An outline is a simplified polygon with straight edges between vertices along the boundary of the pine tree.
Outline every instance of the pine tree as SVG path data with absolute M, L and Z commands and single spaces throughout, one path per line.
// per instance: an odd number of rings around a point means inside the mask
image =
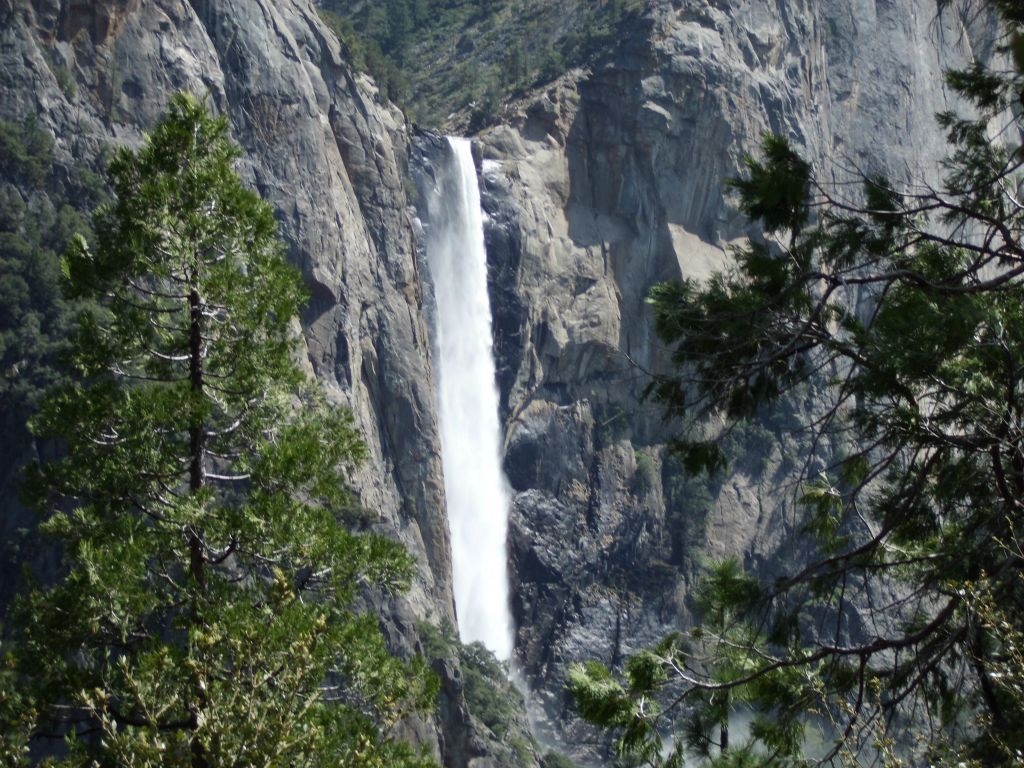
M 398 543 L 353 530 L 367 521 L 346 486 L 345 476 L 366 454 L 349 413 L 324 406 L 297 366 L 292 322 L 305 298 L 296 272 L 284 262 L 271 208 L 244 187 L 231 166 L 239 153 L 229 140 L 226 119 L 211 117 L 196 98 L 180 94 L 138 152 L 122 148 L 108 167 L 114 199 L 95 215 L 95 247 L 78 238 L 65 257 L 64 271 L 73 294 L 92 300 L 70 340 L 74 382 L 49 396 L 31 426 L 38 436 L 63 441 L 63 459 L 35 467 L 27 496 L 44 516 L 43 530 L 59 542 L 65 567 L 56 584 L 35 587 L 21 598 L 9 616 L 0 702 L 4 765 L 18 765 L 47 754 L 60 766 L 380 766 L 428 764 L 386 732 L 410 712 L 428 707 L 436 686 L 420 662 L 403 663 L 388 654 L 373 616 L 352 610 L 362 584 L 399 589 L 410 573 L 411 561 Z
M 1018 765 L 1024 750 L 1024 668 L 1020 667 L 1024 615 L 1024 264 L 1020 101 L 1024 96 L 1024 5 L 1013 0 L 962 5 L 967 12 L 994 11 L 1003 22 L 1002 60 L 948 73 L 947 82 L 977 110 L 970 118 L 942 114 L 951 150 L 941 187 L 903 190 L 883 177 L 865 179 L 860 197 L 817 180 L 813 169 L 781 137 L 767 137 L 762 158 L 748 158 L 746 176 L 733 182 L 744 213 L 762 224 L 766 236 L 735 252 L 735 266 L 702 283 L 693 280 L 657 286 L 651 296 L 658 332 L 673 347 L 677 373 L 654 382 L 653 392 L 684 427 L 676 448 L 691 470 L 723 468 L 722 425 L 756 417 L 792 396 L 813 392 L 821 399 L 805 444 L 837 447 L 811 456 L 828 463 L 821 474 L 803 478 L 801 529 L 812 557 L 805 567 L 764 584 L 729 560 L 710 569 L 698 628 L 628 661 L 622 682 L 598 664 L 575 668 L 570 682 L 584 718 L 618 733 L 620 750 L 655 765 L 682 765 L 679 750 L 662 757 L 661 730 L 681 720 L 689 746 L 718 765 L 800 765 L 809 726 L 822 727 L 824 761 L 853 760 L 866 748 L 881 760 L 907 758 L 914 764 Z M 742 707 L 751 718 L 750 738 L 738 744 L 715 734 Z

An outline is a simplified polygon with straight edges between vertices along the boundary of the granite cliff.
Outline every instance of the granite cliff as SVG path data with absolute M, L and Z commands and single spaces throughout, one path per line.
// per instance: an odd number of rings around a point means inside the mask
M 993 39 L 991 27 L 965 28 L 952 13 L 940 18 L 932 0 L 893 2 L 818 0 L 679 0 L 653 3 L 604 65 L 569 75 L 507 109 L 505 121 L 479 135 L 501 391 L 506 425 L 506 469 L 516 492 L 511 537 L 518 652 L 544 712 L 538 727 L 568 745 L 585 741 L 560 685 L 570 662 L 593 657 L 610 664 L 690 621 L 690 597 L 701 559 L 734 554 L 762 576 L 778 572 L 801 557 L 792 511 L 794 462 L 817 459 L 791 428 L 816 407 L 813 391 L 781 413 L 737 430 L 729 473 L 706 482 L 687 479 L 663 448 L 672 431 L 656 406 L 640 399 L 652 371 L 664 370 L 665 354 L 653 332 L 644 299 L 653 283 L 683 276 L 700 278 L 728 263 L 728 245 L 753 233 L 737 210 L 722 182 L 741 172 L 744 153 L 756 153 L 766 130 L 785 135 L 828 178 L 840 184 L 863 172 L 883 171 L 899 181 L 936 181 L 946 142 L 932 115 L 954 107 L 942 85 L 943 69 L 992 52 L 980 41 Z

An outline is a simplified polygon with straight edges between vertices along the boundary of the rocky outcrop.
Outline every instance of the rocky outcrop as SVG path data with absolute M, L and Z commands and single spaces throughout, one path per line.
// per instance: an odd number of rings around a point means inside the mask
M 509 124 L 488 129 L 479 137 L 501 391 L 506 425 L 506 470 L 516 492 L 512 539 L 519 655 L 555 734 L 571 745 L 580 735 L 560 687 L 570 661 L 595 657 L 611 663 L 667 630 L 686 627 L 695 558 L 737 554 L 762 571 L 800 553 L 792 551 L 789 496 L 779 490 L 788 459 L 803 451 L 778 423 L 752 426 L 739 442 L 742 454 L 728 477 L 696 484 L 665 459 L 664 443 L 673 432 L 655 405 L 641 401 L 643 387 L 666 362 L 643 300 L 654 282 L 684 276 L 700 278 L 728 263 L 728 245 L 751 234 L 750 226 L 730 202 L 722 181 L 741 171 L 743 154 L 756 151 L 765 130 L 786 135 L 828 179 L 842 183 L 860 171 L 885 170 L 899 179 L 935 180 L 946 144 L 931 115 L 954 106 L 942 85 L 943 68 L 989 52 L 972 44 L 991 37 L 991 29 L 963 29 L 953 16 L 938 18 L 933 0 L 880 3 L 839 0 L 666 0 L 652 5 L 605 66 L 569 75 L 514 106 Z M 795 410 L 815 408 L 812 395 Z

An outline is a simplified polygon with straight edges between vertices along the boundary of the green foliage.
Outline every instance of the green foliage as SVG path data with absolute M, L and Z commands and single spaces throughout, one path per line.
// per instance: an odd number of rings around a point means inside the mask
M 464 681 L 466 703 L 471 713 L 478 718 L 500 739 L 505 737 L 509 730 L 509 724 L 516 710 L 515 704 L 518 694 L 509 686 L 505 672 L 493 655 L 481 643 L 472 643 L 463 647 L 460 654 Z M 519 709 L 523 706 L 520 698 Z
M 623 27 L 643 9 L 640 0 L 570 0 L 557 4 L 534 0 L 494 0 L 485 4 L 474 0 L 388 0 L 372 4 L 355 0 L 323 0 L 321 15 L 342 41 L 354 65 L 371 73 L 387 96 L 405 108 L 418 122 L 434 126 L 443 125 L 453 113 L 474 112 L 477 120 L 489 119 L 507 98 L 531 86 L 554 79 L 571 67 L 590 63 L 617 45 Z
M 532 739 L 522 735 L 515 735 L 508 741 L 515 764 L 521 768 L 528 768 L 535 763 L 534 756 L 534 745 Z
M 525 719 L 525 704 L 522 695 L 510 681 L 508 670 L 485 646 L 477 642 L 463 645 L 458 638 L 457 629 L 445 618 L 439 626 L 421 622 L 417 627 L 425 657 L 430 660 L 458 660 L 462 673 L 464 698 L 468 710 L 475 720 L 487 730 L 479 729 L 479 733 L 491 741 L 492 752 L 501 760 L 525 768 L 536 763 L 536 747 Z
M 423 653 L 426 658 L 432 660 L 459 657 L 461 646 L 456 629 L 448 619 L 444 619 L 440 625 L 436 626 L 427 622 L 421 622 L 416 626 L 423 646 Z
M 810 209 L 808 196 L 811 170 L 809 165 L 794 153 L 784 138 L 768 133 L 763 142 L 764 162 L 748 155 L 745 159 L 748 176 L 731 180 L 729 184 L 740 193 L 741 209 L 750 219 L 762 221 L 766 234 L 772 234 L 781 230 L 790 232 L 800 230 L 807 221 Z M 771 273 L 777 272 L 772 268 L 776 260 L 766 259 L 763 251 L 750 251 L 748 257 L 763 260 Z
M 704 542 L 706 523 L 714 508 L 723 475 L 708 476 L 686 470 L 677 455 L 670 453 L 664 459 L 662 478 L 668 527 L 672 537 L 673 560 L 681 565 L 688 561 Z
M 755 478 L 760 477 L 766 470 L 776 444 L 781 442 L 779 437 L 757 419 L 733 422 L 719 440 L 725 459 L 730 467 L 734 467 Z
M 646 495 L 653 491 L 657 486 L 658 482 L 658 472 L 650 453 L 646 451 L 640 450 L 635 453 L 636 467 L 634 482 L 637 492 L 642 495 Z
M 47 63 L 57 82 L 58 86 L 67 99 L 72 100 L 77 96 L 77 85 L 74 76 L 67 66 L 60 62 L 52 52 L 48 52 L 46 56 Z
M 593 665 L 575 669 L 570 684 L 583 717 L 616 733 L 620 751 L 652 766 L 672 764 L 660 751 L 661 731 L 679 722 L 692 753 L 714 764 L 800 764 L 807 725 L 819 721 L 835 724 L 837 738 L 823 759 L 855 761 L 865 747 L 891 762 L 900 754 L 920 763 L 940 755 L 965 765 L 1016 765 L 1023 750 L 1024 676 L 1018 656 L 1024 630 L 1024 543 L 1019 535 L 1023 493 L 1024 256 L 1019 94 L 1024 92 L 1024 16 L 1019 2 L 966 3 L 996 11 L 1003 23 L 1002 47 L 1014 67 L 998 69 L 976 64 L 947 76 L 947 82 L 974 106 L 974 116 L 939 115 L 951 148 L 941 187 L 901 189 L 881 177 L 864 178 L 860 197 L 830 188 L 784 139 L 769 136 L 760 159 L 748 159 L 746 176 L 733 182 L 742 210 L 762 224 L 766 236 L 734 251 L 735 265 L 710 279 L 657 286 L 651 295 L 658 332 L 672 347 L 678 375 L 654 382 L 652 392 L 682 424 L 678 455 L 686 470 L 721 471 L 733 450 L 731 425 L 767 418 L 797 392 L 816 392 L 819 403 L 808 428 L 800 509 L 808 564 L 771 584 L 758 584 L 733 560 L 713 567 L 696 602 L 701 622 L 677 653 L 653 652 L 664 676 L 631 672 L 636 658 L 648 669 L 651 651 L 630 659 L 620 677 Z M 741 711 L 752 717 L 749 741 L 729 743 L 729 726 Z M 770 436 L 754 433 L 751 443 L 768 445 Z
M 548 751 L 543 757 L 542 764 L 542 768 L 579 768 L 574 762 L 560 753 L 553 751 Z
M 83 232 L 90 237 L 87 223 L 80 211 L 95 207 L 106 196 L 103 182 L 88 169 L 78 166 L 60 169 L 60 190 L 48 191 L 48 182 L 55 175 L 52 138 L 31 123 L 17 124 L 0 121 L 0 208 L 0 404 L 0 415 L 8 436 L 4 451 L 12 462 L 18 458 L 27 437 L 23 422 L 36 408 L 43 391 L 63 380 L 64 374 L 57 362 L 66 342 L 74 309 L 61 294 L 59 256 L 75 233 Z
M 593 403 L 594 439 L 599 442 L 600 447 L 608 447 L 624 440 L 629 436 L 630 414 L 627 410 L 614 404 Z
M 728 623 L 728 617 L 734 613 L 749 608 L 761 597 L 760 584 L 753 578 L 745 574 L 739 562 L 734 558 L 728 558 L 718 563 L 711 568 L 702 585 L 697 598 L 697 605 L 702 615 L 713 620 L 718 625 L 723 626 Z
M 25 183 L 27 186 L 40 187 L 45 181 L 53 160 L 53 138 L 29 120 L 20 125 L 0 120 L 0 173 L 6 178 Z
M 66 570 L 60 582 L 26 591 L 10 613 L 0 693 L 0 730 L 6 765 L 24 765 L 27 740 L 54 765 L 210 766 L 228 764 L 426 766 L 430 762 L 386 735 L 407 714 L 430 707 L 438 685 L 421 660 L 402 661 L 388 654 L 374 618 L 351 609 L 363 583 L 394 590 L 406 583 L 413 565 L 397 542 L 351 529 L 367 519 L 347 490 L 346 476 L 366 453 L 348 412 L 326 408 L 295 364 L 290 322 L 305 299 L 295 271 L 284 262 L 271 208 L 243 186 L 232 166 L 239 152 L 228 140 L 228 126 L 192 97 L 180 94 L 140 150 L 118 149 L 108 169 L 114 198 L 94 215 L 95 242 L 76 237 L 64 258 L 63 271 L 70 294 L 84 300 L 66 355 L 76 374 L 45 399 L 31 426 L 37 435 L 63 441 L 64 458 L 34 467 L 26 495 L 44 517 L 43 530 L 60 545 Z M 46 735 L 64 736 L 62 748 Z
M 615 749 L 618 758 L 631 760 L 635 765 L 656 764 L 676 768 L 683 768 L 684 745 L 680 742 L 666 752 L 659 720 L 663 710 L 656 698 L 658 692 L 668 681 L 670 672 L 686 654 L 675 636 L 669 636 L 656 648 L 629 658 L 621 682 L 604 665 L 593 661 L 571 667 L 568 676 L 568 688 L 582 717 L 589 722 L 617 733 Z
M 318 12 L 321 18 L 337 36 L 348 56 L 349 60 L 356 69 L 366 72 L 372 76 L 380 88 L 384 96 L 395 103 L 404 103 L 409 95 L 409 84 L 407 74 L 385 55 L 378 40 L 359 32 L 351 19 L 341 14 L 319 7 Z

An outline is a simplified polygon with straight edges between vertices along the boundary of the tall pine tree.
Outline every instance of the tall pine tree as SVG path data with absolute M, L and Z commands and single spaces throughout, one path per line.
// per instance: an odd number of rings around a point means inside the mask
M 179 95 L 140 150 L 120 149 L 108 170 L 115 199 L 95 216 L 95 248 L 78 239 L 64 259 L 67 284 L 96 308 L 80 316 L 71 344 L 75 383 L 49 396 L 32 426 L 37 435 L 61 440 L 64 459 L 36 467 L 28 486 L 30 499 L 46 518 L 43 527 L 60 545 L 66 567 L 56 584 L 33 588 L 12 609 L 0 690 L 3 759 L 10 766 L 50 754 L 59 766 L 383 766 L 424 764 L 408 747 L 390 740 L 386 732 L 410 712 L 426 707 L 436 691 L 422 663 L 403 663 L 388 654 L 373 617 L 351 609 L 362 584 L 398 589 L 410 574 L 411 562 L 399 544 L 378 536 L 351 532 L 365 521 L 346 485 L 346 474 L 366 453 L 348 413 L 324 407 L 294 361 L 292 322 L 305 298 L 295 271 L 284 262 L 270 206 L 244 188 L 232 165 L 239 152 L 228 139 L 228 125 L 191 96 Z

